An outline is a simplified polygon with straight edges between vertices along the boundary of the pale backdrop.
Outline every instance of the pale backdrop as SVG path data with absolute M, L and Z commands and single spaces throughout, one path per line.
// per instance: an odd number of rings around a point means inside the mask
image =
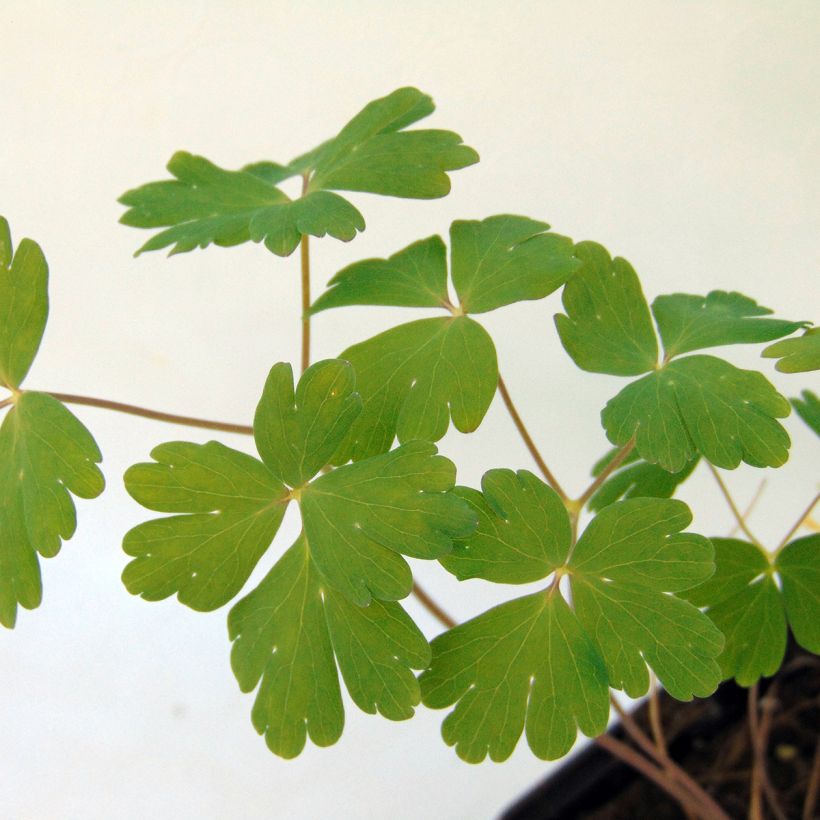
M 192 150 L 230 168 L 258 159 L 286 160 L 334 133 L 364 102 L 410 83 L 432 94 L 439 107 L 429 124 L 458 131 L 481 153 L 481 164 L 454 175 L 454 192 L 442 201 L 416 202 L 351 195 L 367 219 L 367 231 L 352 243 L 314 242 L 316 291 L 338 268 L 361 257 L 386 255 L 418 238 L 447 230 L 450 221 L 512 211 L 544 220 L 575 239 L 596 239 L 637 266 L 649 297 L 675 290 L 742 289 L 788 318 L 818 320 L 818 4 L 814 2 L 409 2 L 147 2 L 4 2 L 0 6 L 0 207 L 16 234 L 40 240 L 50 260 L 52 314 L 29 387 L 97 395 L 183 413 L 248 422 L 270 364 L 298 358 L 297 259 L 279 260 L 258 246 L 132 259 L 145 234 L 118 225 L 117 196 L 134 185 L 164 176 L 163 166 L 175 149 Z M 196 615 L 172 600 L 152 605 L 129 596 L 120 583 L 122 532 L 146 516 L 122 491 L 121 472 L 162 440 L 210 438 L 195 431 L 79 408 L 104 451 L 108 491 L 99 501 L 80 504 L 78 534 L 56 559 L 44 562 L 45 603 L 0 635 L 0 815 L 8 820 L 222 820 L 226 818 L 489 818 L 549 770 L 522 746 L 505 765 L 466 766 L 439 740 L 441 714 L 424 710 L 412 721 L 397 725 L 350 710 L 342 742 L 287 763 L 269 754 L 249 723 L 252 696 L 241 694 L 231 674 L 224 611 Z M 486 317 L 499 349 L 502 372 L 554 470 L 572 491 L 582 490 L 590 463 L 606 448 L 597 413 L 622 381 L 578 372 L 558 345 L 551 318 L 561 303 L 556 295 L 543 302 L 513 306 Z M 764 472 L 770 484 L 752 521 L 762 538 L 775 542 L 815 490 L 819 449 L 798 420 L 790 419 L 797 456 L 779 472 L 740 469 L 729 478 L 741 501 L 748 500 Z M 475 484 L 486 468 L 532 466 L 498 401 L 476 436 L 448 435 L 441 448 L 459 463 L 461 481 Z M 314 354 L 324 358 L 398 320 L 429 314 L 376 308 L 339 310 L 318 317 Z M 417 563 L 418 576 L 462 619 L 517 592 L 473 581 L 460 585 L 435 566 Z M 702 532 L 723 534 L 732 523 L 707 474 L 695 476 L 685 490 Z M 760 365 L 789 396 L 819 380 L 776 374 L 769 361 Z M 407 607 L 431 637 L 438 627 L 411 599 Z M 731 356 L 739 365 L 757 363 L 750 351 Z M 249 448 L 249 439 L 224 437 L 231 446 Z

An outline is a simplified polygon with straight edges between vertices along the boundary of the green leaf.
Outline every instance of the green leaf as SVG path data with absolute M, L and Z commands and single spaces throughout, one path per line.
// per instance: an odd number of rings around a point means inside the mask
M 597 512 L 618 500 L 643 497 L 670 498 L 681 484 L 690 476 L 698 463 L 697 457 L 687 464 L 681 471 L 671 473 L 659 466 L 645 461 L 633 450 L 619 469 L 612 473 L 589 499 L 588 508 L 593 512 Z M 593 476 L 598 476 L 621 449 L 613 448 L 607 455 L 597 462 L 592 471 Z
M 40 246 L 30 239 L 22 239 L 13 255 L 11 237 L 8 222 L 0 216 L 0 384 L 10 389 L 17 389 L 25 377 L 37 353 L 45 327 L 48 313 L 48 266 Z
M 797 642 L 806 649 L 815 654 L 820 654 L 820 534 L 814 534 L 794 540 L 784 548 L 777 558 L 776 565 L 782 580 L 782 591 L 787 617 Z
M 96 464 L 102 460 L 99 449 L 88 431 L 59 401 L 44 393 L 22 392 L 6 415 L 0 428 L 0 623 L 10 628 L 15 624 L 18 604 L 30 610 L 41 603 L 42 589 L 37 554 L 51 558 L 59 552 L 62 541 L 71 539 L 76 527 L 76 513 L 70 494 L 83 498 L 94 498 L 104 490 L 104 479 Z
M 425 199 L 445 196 L 450 190 L 450 182 L 447 172 L 463 168 L 478 162 L 478 153 L 464 144 L 458 134 L 448 131 L 430 129 L 410 131 L 402 130 L 433 112 L 434 106 L 431 98 L 414 88 L 406 87 L 371 102 L 344 127 L 337 136 L 306 157 L 299 158 L 290 165 L 313 170 L 310 189 L 325 189 L 359 191 L 400 197 Z
M 661 499 L 634 499 L 607 506 L 593 519 L 577 543 L 569 563 L 573 601 L 580 623 L 593 638 L 606 662 L 610 684 L 635 698 L 646 693 L 649 686 L 648 663 L 668 692 L 680 701 L 711 694 L 720 682 L 720 669 L 715 660 L 723 646 L 723 637 L 706 616 L 689 603 L 670 594 L 691 587 L 707 578 L 714 571 L 712 544 L 702 536 L 680 531 L 691 522 L 691 513 L 682 501 Z
M 150 183 L 125 193 L 119 201 L 129 208 L 120 220 L 123 224 L 144 228 L 168 227 L 144 244 L 136 253 L 173 246 L 171 254 L 185 252 L 213 244 L 231 246 L 250 241 L 263 242 L 275 254 L 286 257 L 297 247 L 302 235 L 331 236 L 349 242 L 364 226 L 363 217 L 351 204 L 338 195 L 324 191 L 317 191 L 293 201 L 268 181 L 272 175 L 243 171 L 226 171 L 204 158 L 184 152 L 176 152 L 167 167 L 176 180 Z
M 772 313 L 770 309 L 759 305 L 752 299 L 737 292 L 712 291 L 705 297 L 680 293 L 661 296 L 655 299 L 652 308 L 664 346 L 666 357 L 670 358 L 693 350 L 731 344 L 765 342 L 788 335 L 805 326 L 807 322 L 794 322 L 760 317 L 768 316 Z
M 802 336 L 796 338 L 783 340 L 768 347 L 762 353 L 763 357 L 780 359 L 775 366 L 778 371 L 789 373 L 812 371 L 820 369 L 820 327 L 807 329 Z
M 648 307 L 636 272 L 627 261 L 619 257 L 612 260 L 606 249 L 594 242 L 582 242 L 575 246 L 575 254 L 582 262 L 582 266 L 569 280 L 564 288 L 562 299 L 567 315 L 556 314 L 555 322 L 562 344 L 577 365 L 584 370 L 624 376 L 642 374 L 655 368 L 658 355 L 657 342 Z
M 271 368 L 254 420 L 254 433 L 258 451 L 273 474 L 292 487 L 298 487 L 315 476 L 332 458 L 356 417 L 361 413 L 362 402 L 355 390 L 355 375 L 351 366 L 346 362 L 337 359 L 319 362 L 308 369 L 299 382 L 298 389 L 294 392 L 293 373 L 290 364 L 280 363 Z
M 792 398 L 791 403 L 797 413 L 804 422 L 820 437 L 820 399 L 814 392 L 807 390 L 803 390 L 800 398 Z
M 234 606 L 229 615 L 229 634 L 234 643 L 231 656 L 232 667 L 243 692 L 252 691 L 261 682 L 252 714 L 253 724 L 273 752 L 290 759 L 302 751 L 308 735 L 318 746 L 327 746 L 339 739 L 345 721 L 336 666 L 337 661 L 348 689 L 358 707 L 371 714 L 378 712 L 392 720 L 411 718 L 420 699 L 419 685 L 410 669 L 422 669 L 428 665 L 431 652 L 423 636 L 398 604 L 373 601 L 369 607 L 359 608 L 325 586 L 321 574 L 316 571 L 304 538 L 300 537 L 254 590 Z
M 580 264 L 573 254 L 574 248 L 572 241 L 566 237 L 547 232 L 549 225 L 522 216 L 498 215 L 479 221 L 454 221 L 450 230 L 453 281 L 463 312 L 482 313 L 519 301 L 544 298 L 565 283 Z
M 367 605 L 373 597 L 389 600 L 405 597 L 412 589 L 412 576 L 409 567 L 400 554 L 427 559 L 437 558 L 451 551 L 453 539 L 468 535 L 477 524 L 469 505 L 450 493 L 455 481 L 455 467 L 448 459 L 437 455 L 435 446 L 416 440 L 385 454 L 339 468 L 317 479 L 302 491 L 300 500 L 305 536 L 315 563 L 330 585 L 359 605 Z
M 481 492 L 460 486 L 454 492 L 471 506 L 478 519 L 478 529 L 467 538 L 453 542 L 453 552 L 440 559 L 443 566 L 461 580 L 472 578 L 481 578 L 499 583 L 526 583 L 544 578 L 564 562 L 571 543 L 571 528 L 565 507 L 555 492 L 530 472 L 495 469 L 484 474 Z
M 738 369 L 724 360 L 704 355 L 695 355 L 673 361 L 626 387 L 608 403 L 602 413 L 602 421 L 610 442 L 621 446 L 636 435 L 636 449 L 642 458 L 671 472 L 679 472 L 699 453 L 717 466 L 731 469 L 737 467 L 741 460 L 753 466 L 780 466 L 787 460 L 790 441 L 787 433 L 775 419 L 790 413 L 790 405 L 759 372 Z
M 318 298 L 310 310 L 314 314 L 330 308 L 352 305 L 388 305 L 418 307 L 440 307 L 448 303 L 446 249 L 441 237 L 433 236 L 415 243 L 385 259 L 368 259 L 353 264 L 339 271 L 328 283 L 329 289 Z
M 357 374 L 357 388 L 363 399 L 363 411 L 353 425 L 345 442 L 334 458 L 336 463 L 365 458 L 388 450 L 397 435 L 402 443 L 416 439 L 436 441 L 446 433 L 451 419 L 459 432 L 471 432 L 479 426 L 494 396 L 498 381 L 497 357 L 492 340 L 481 326 L 468 317 L 440 317 L 403 324 L 347 349 L 339 356 L 352 364 Z
M 186 513 L 145 522 L 128 531 L 123 542 L 124 551 L 135 559 L 123 571 L 123 581 L 129 592 L 151 601 L 161 600 L 175 594 L 182 603 L 196 610 L 209 611 L 222 606 L 239 592 L 278 531 L 288 502 L 287 488 L 265 465 L 252 457 L 213 441 L 203 445 L 181 442 L 166 443 L 155 448 L 150 455 L 157 462 L 133 465 L 125 474 L 126 489 L 141 505 L 159 512 Z
M 606 670 L 599 653 L 560 594 L 540 592 L 501 605 L 441 635 L 432 642 L 433 657 L 430 668 L 420 676 L 423 704 L 436 709 L 457 704 L 442 725 L 442 735 L 463 760 L 477 764 L 488 755 L 494 762 L 508 759 L 525 728 L 529 745 L 539 758 L 556 760 L 572 748 L 578 728 L 589 737 L 605 731 L 609 710 Z

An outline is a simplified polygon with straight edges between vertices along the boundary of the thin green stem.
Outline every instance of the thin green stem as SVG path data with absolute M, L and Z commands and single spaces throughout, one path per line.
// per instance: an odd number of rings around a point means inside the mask
M 634 448 L 637 441 L 634 435 L 621 449 L 587 488 L 577 500 L 578 507 L 581 509 L 596 491 L 613 472 L 618 469 L 626 459 Z
M 304 374 L 310 363 L 311 325 L 310 309 L 311 305 L 310 280 L 310 259 L 309 234 L 303 234 L 300 241 L 302 310 L 301 323 L 302 332 L 301 337 L 301 370 Z M 309 173 L 303 174 L 302 197 L 307 193 L 309 181 Z
M 715 479 L 739 527 L 749 540 L 760 548 L 764 549 L 762 544 L 751 531 L 747 524 L 743 515 L 740 511 L 718 471 L 709 461 L 706 461 L 707 466 Z
M 499 374 L 498 388 L 505 405 L 523 441 L 546 481 L 565 503 L 568 499 L 567 495 L 545 462 L 523 422 L 512 400 L 503 378 Z
M 811 514 L 814 508 L 820 500 L 820 492 L 818 492 L 805 510 L 786 534 L 776 549 L 773 557 L 776 557 L 785 547 L 803 523 Z
M 199 428 L 246 435 L 252 435 L 254 429 L 250 426 L 210 420 L 158 411 L 142 407 L 110 400 L 57 392 L 45 391 L 53 397 L 65 403 L 99 408 L 164 422 Z

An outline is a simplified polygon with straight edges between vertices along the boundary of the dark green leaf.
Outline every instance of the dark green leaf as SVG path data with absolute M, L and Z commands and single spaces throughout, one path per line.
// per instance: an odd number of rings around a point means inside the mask
M 670 498 L 681 484 L 688 478 L 698 464 L 698 458 L 694 459 L 678 472 L 671 473 L 657 465 L 646 462 L 633 450 L 619 469 L 612 473 L 591 497 L 588 503 L 590 511 L 597 512 L 618 500 L 643 497 Z M 593 476 L 598 476 L 621 449 L 614 448 L 593 467 Z
M 777 558 L 776 565 L 781 577 L 783 597 L 787 616 L 794 635 L 799 644 L 814 654 L 820 654 L 820 533 L 796 539 L 784 548 Z
M 7 627 L 14 627 L 18 604 L 30 610 L 41 602 L 42 591 L 37 553 L 47 558 L 58 554 L 62 541 L 71 539 L 76 527 L 76 513 L 70 494 L 83 498 L 94 498 L 104 490 L 104 479 L 96 464 L 102 460 L 99 449 L 88 431 L 61 403 L 47 394 L 23 391 L 0 425 L 0 623 Z
M 365 458 L 388 450 L 397 434 L 400 442 L 418 439 L 435 442 L 446 433 L 451 417 L 456 428 L 462 432 L 471 432 L 479 426 L 494 396 L 498 380 L 496 352 L 491 339 L 481 326 L 468 317 L 442 317 L 421 320 L 401 325 L 347 349 L 339 356 L 352 364 L 356 372 L 358 390 L 364 402 L 364 408 L 335 459 L 336 463 Z
M 768 308 L 760 306 L 752 299 L 737 292 L 712 291 L 705 297 L 680 293 L 657 297 L 652 305 L 652 311 L 656 319 L 667 359 L 689 351 L 723 345 L 764 342 L 786 336 L 805 326 L 807 322 L 796 322 L 760 317 L 769 316 L 773 312 Z
M 703 355 L 695 355 L 673 361 L 626 387 L 608 403 L 602 413 L 602 422 L 612 444 L 623 445 L 636 434 L 637 451 L 646 461 L 657 464 L 671 472 L 679 472 L 699 453 L 717 466 L 731 469 L 737 467 L 741 460 L 754 466 L 780 466 L 787 460 L 790 441 L 787 433 L 775 419 L 791 412 L 789 404 L 760 373 L 736 368 L 723 360 Z
M 720 670 L 715 660 L 724 645 L 722 635 L 696 607 L 670 594 L 691 587 L 707 578 L 714 570 L 711 542 L 697 534 L 679 532 L 692 521 L 688 507 L 680 501 L 648 498 L 618 502 L 603 509 L 587 527 L 572 553 L 569 565 L 574 606 L 581 624 L 596 642 L 607 665 L 610 684 L 634 697 L 645 694 L 649 687 L 648 663 L 668 692 L 680 700 L 712 694 L 720 680 Z
M 605 730 L 609 711 L 606 670 L 596 648 L 560 594 L 540 592 L 501 605 L 437 637 L 432 644 L 433 656 L 430 668 L 420 678 L 423 703 L 435 709 L 457 704 L 441 726 L 445 742 L 456 747 L 457 754 L 466 761 L 476 763 L 488 756 L 496 762 L 508 759 L 525 728 L 529 745 L 538 758 L 555 759 L 564 755 L 575 742 L 577 729 L 592 737 Z
M 409 594 L 413 583 L 410 568 L 399 553 L 419 558 L 437 558 L 451 551 L 453 539 L 467 536 L 476 526 L 475 516 L 467 504 L 451 493 L 455 480 L 455 467 L 448 459 L 437 455 L 435 446 L 416 440 L 385 454 L 339 468 L 315 480 L 301 492 L 300 503 L 306 539 L 317 566 L 330 585 L 359 605 L 367 605 L 373 597 L 394 601 Z
M 6 220 L 0 216 L 0 386 L 17 389 L 25 377 L 37 353 L 45 327 L 48 313 L 48 266 L 39 244 L 29 239 L 23 239 L 13 255 L 9 226 Z
M 373 601 L 369 607 L 357 607 L 327 587 L 314 566 L 304 539 L 300 536 L 254 591 L 237 603 L 229 615 L 229 634 L 234 643 L 231 656 L 232 666 L 243 691 L 251 691 L 262 681 L 252 713 L 253 724 L 265 738 L 270 750 L 289 759 L 301 753 L 308 735 L 315 744 L 326 747 L 339 739 L 345 721 L 334 654 L 354 703 L 369 714 L 378 712 L 392 720 L 411 718 L 420 699 L 419 685 L 410 669 L 426 668 L 431 654 L 427 642 L 398 603 Z
M 803 390 L 800 398 L 792 398 L 791 403 L 797 413 L 804 422 L 820 437 L 820 400 L 816 394 L 808 390 Z
M 627 261 L 619 257 L 612 260 L 606 249 L 594 242 L 582 242 L 575 247 L 575 254 L 583 263 L 579 271 L 572 276 L 565 286 L 562 299 L 567 315 L 556 314 L 555 323 L 563 345 L 576 364 L 584 370 L 625 376 L 642 374 L 656 367 L 658 355 L 657 342 L 649 310 L 636 273 Z
M 768 347 L 763 351 L 762 356 L 769 358 L 776 358 L 780 359 L 775 366 L 778 371 L 790 373 L 820 370 L 820 327 L 807 329 L 802 336 L 796 338 L 783 340 Z
M 212 441 L 204 445 L 176 441 L 158 446 L 150 453 L 156 462 L 134 465 L 125 474 L 126 490 L 143 506 L 159 512 L 186 513 L 147 521 L 130 530 L 124 538 L 123 549 L 134 558 L 125 569 L 122 580 L 129 591 L 148 600 L 161 600 L 176 593 L 181 602 L 196 610 L 209 611 L 223 605 L 239 592 L 278 531 L 288 502 L 287 488 L 257 459 Z
M 352 264 L 339 272 L 328 282 L 329 288 L 314 304 L 310 312 L 317 313 L 326 309 L 349 305 L 387 305 L 425 307 L 441 307 L 448 303 L 446 249 L 440 237 L 434 236 L 414 243 L 386 259 L 368 259 Z
M 573 242 L 566 237 L 547 232 L 549 225 L 522 216 L 498 215 L 479 221 L 454 221 L 450 230 L 453 281 L 463 311 L 467 313 L 486 312 L 517 301 L 542 299 L 563 285 L 580 264 L 573 254 Z
M 500 583 L 526 583 L 544 578 L 564 562 L 571 544 L 571 529 L 566 509 L 556 493 L 530 472 L 498 469 L 486 472 L 482 480 L 482 492 L 464 487 L 456 488 L 456 494 L 470 504 L 478 519 L 478 529 L 466 539 L 454 541 L 452 553 L 440 559 L 443 566 L 461 580 L 477 577 Z

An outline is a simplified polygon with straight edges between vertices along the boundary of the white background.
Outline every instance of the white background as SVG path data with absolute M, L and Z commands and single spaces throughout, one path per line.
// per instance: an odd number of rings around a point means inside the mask
M 95 395 L 203 417 L 249 422 L 267 370 L 277 360 L 298 360 L 298 257 L 281 260 L 255 245 L 176 256 L 130 256 L 149 234 L 118 225 L 118 194 L 164 175 L 164 164 L 176 148 L 191 150 L 230 168 L 258 159 L 286 160 L 330 136 L 368 100 L 410 83 L 432 94 L 439 106 L 429 125 L 456 130 L 481 153 L 481 164 L 453 175 L 454 191 L 444 200 L 420 202 L 351 195 L 367 220 L 367 231 L 349 245 L 327 240 L 313 243 L 315 292 L 343 265 L 368 256 L 384 256 L 425 235 L 446 233 L 451 220 L 511 212 L 543 219 L 574 239 L 596 239 L 635 264 L 649 297 L 674 290 L 701 294 L 714 287 L 744 290 L 788 319 L 818 319 L 818 43 L 820 8 L 815 2 L 411 2 L 19 2 L 0 2 L 0 207 L 16 235 L 39 240 L 51 265 L 51 317 L 28 387 Z M 20 613 L 17 629 L 0 633 L 0 816 L 7 820 L 96 818 L 490 818 L 549 770 L 522 745 L 507 764 L 469 767 L 439 740 L 440 714 L 421 709 L 414 721 L 397 724 L 349 710 L 341 743 L 285 763 L 269 753 L 250 725 L 251 696 L 241 694 L 230 672 L 225 612 L 195 614 L 173 600 L 150 604 L 129 596 L 120 583 L 122 533 L 146 516 L 122 490 L 121 473 L 159 442 L 176 438 L 205 441 L 207 434 L 79 407 L 103 449 L 108 490 L 100 500 L 79 504 L 79 532 L 57 558 L 43 563 L 45 598 L 40 610 Z M 597 414 L 625 381 L 578 372 L 557 343 L 551 317 L 561 306 L 557 295 L 545 301 L 511 306 L 486 317 L 507 383 L 552 468 L 572 493 L 584 488 L 590 464 L 607 449 Z M 796 454 L 781 471 L 740 469 L 728 477 L 743 504 L 764 474 L 770 483 L 751 523 L 774 545 L 816 489 L 818 446 L 798 419 L 788 419 Z M 498 400 L 476 435 L 449 434 L 440 447 L 458 462 L 461 482 L 475 484 L 488 467 L 532 467 Z M 325 313 L 315 321 L 315 357 L 322 357 L 424 311 L 355 308 Z M 435 565 L 416 562 L 418 576 L 460 620 L 518 592 L 473 581 L 460 585 Z M 732 523 L 707 474 L 697 474 L 685 488 L 700 532 L 723 535 Z M 754 350 L 728 352 L 734 362 L 763 369 L 788 396 L 818 384 L 816 377 L 779 375 Z M 291 520 L 254 579 L 268 568 L 296 526 Z M 406 606 L 432 637 L 438 626 L 410 599 Z M 247 450 L 250 440 L 223 435 L 224 442 Z

